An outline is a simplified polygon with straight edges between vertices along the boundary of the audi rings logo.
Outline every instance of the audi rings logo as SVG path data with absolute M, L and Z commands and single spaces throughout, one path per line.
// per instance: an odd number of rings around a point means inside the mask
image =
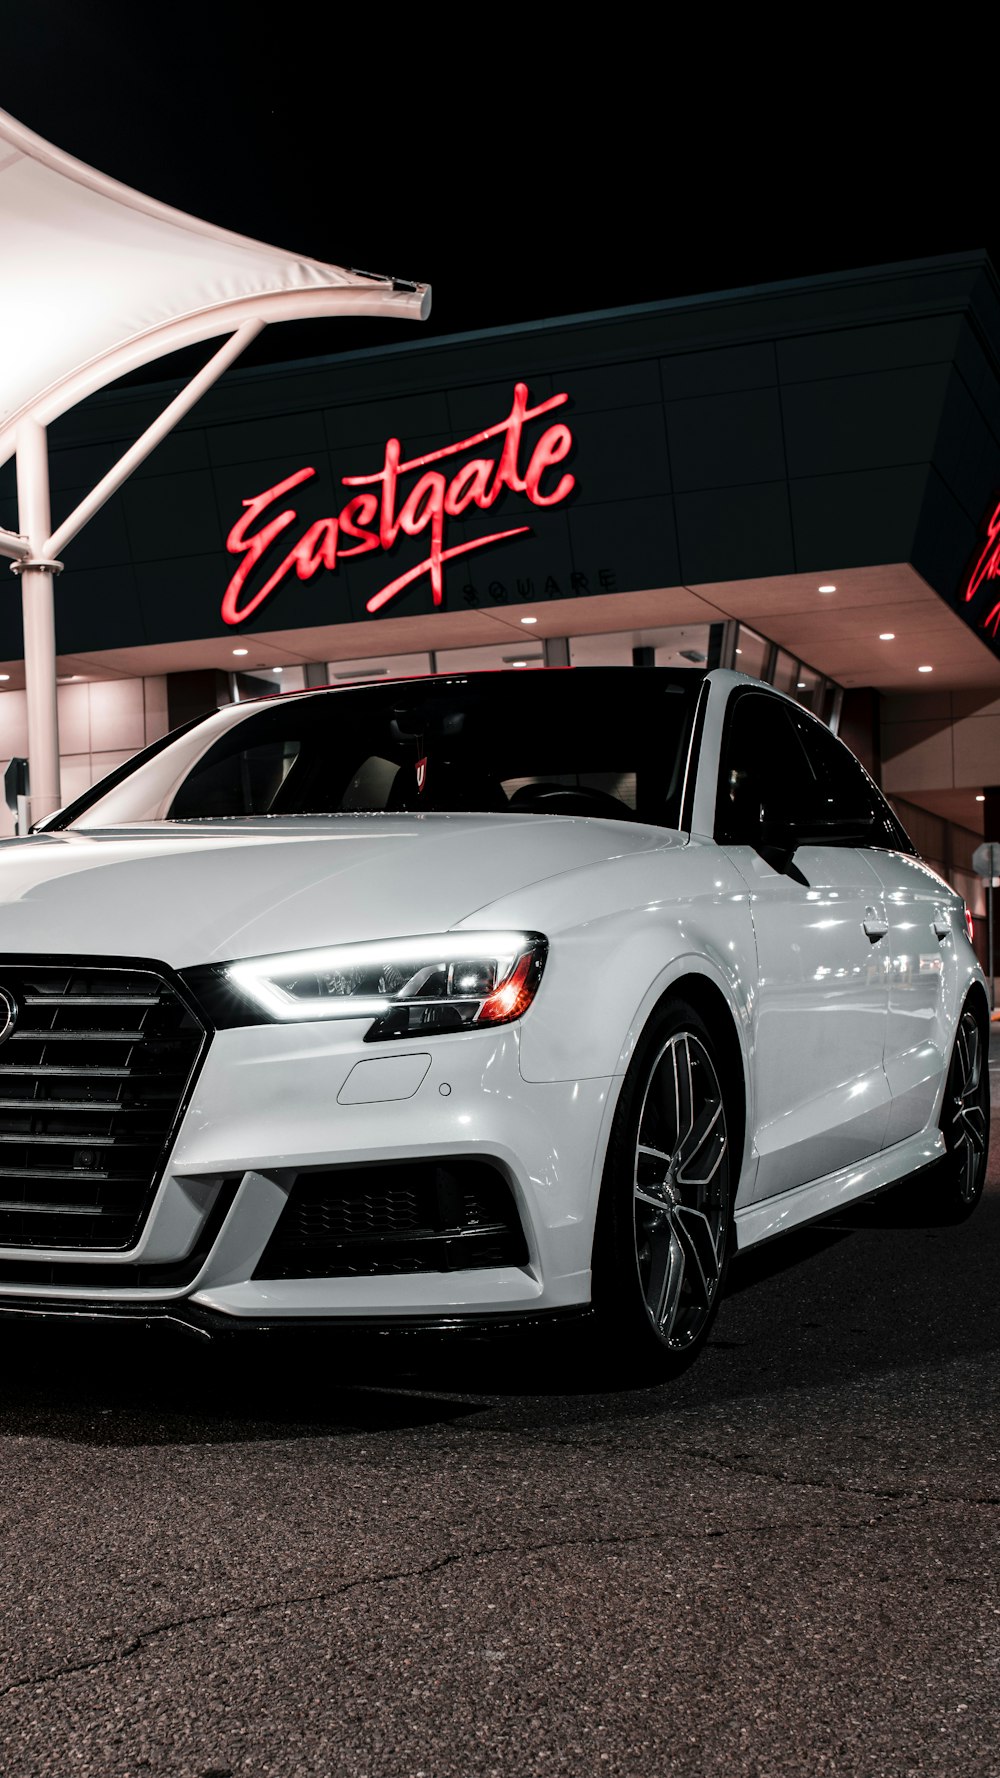
M 0 986 L 0 1044 L 5 1043 L 13 1031 L 17 1021 L 18 1013 L 17 1003 L 9 992 L 4 988 Z

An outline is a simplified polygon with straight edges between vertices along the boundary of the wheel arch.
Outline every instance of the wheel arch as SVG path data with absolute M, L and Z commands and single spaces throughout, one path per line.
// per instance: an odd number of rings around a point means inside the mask
M 967 1007 L 973 1010 L 981 1026 L 983 1039 L 988 1049 L 991 1015 L 988 997 L 985 987 L 980 981 L 974 980 L 962 1002 L 959 1016 Z
M 711 1056 L 722 1086 L 729 1126 L 728 1156 L 743 1156 L 750 1109 L 747 1100 L 749 1073 L 737 1007 L 723 985 L 714 979 L 702 958 L 685 957 L 665 980 L 661 977 L 652 987 L 637 1013 L 622 1055 L 627 1063 L 617 1077 L 618 1091 L 610 1114 L 603 1172 L 594 1225 L 592 1257 L 592 1303 L 596 1315 L 609 1326 L 636 1321 L 629 1306 L 631 1287 L 626 1281 L 626 1272 L 634 1285 L 637 1260 L 634 1223 L 634 1195 L 629 1182 L 627 1224 L 622 1212 L 622 1139 L 634 1133 L 633 1123 L 619 1124 L 621 1116 L 641 1119 L 644 1099 L 640 1096 L 649 1062 L 657 1058 L 655 1023 L 667 1012 L 674 1011 L 674 1023 L 661 1026 L 661 1037 L 693 1025 L 711 1041 Z M 743 1171 L 743 1162 L 730 1173 L 730 1196 L 724 1249 L 718 1263 L 714 1304 L 709 1309 L 706 1333 L 721 1296 L 729 1253 L 735 1249 L 734 1203 Z M 706 1335 L 692 1335 L 692 1354 Z M 635 1073 L 641 1057 L 643 1072 Z
M 713 969 L 710 959 L 703 954 L 689 954 L 676 958 L 651 986 L 633 1016 L 616 1071 L 617 1091 L 609 1096 L 607 1119 L 601 1145 L 602 1168 L 629 1065 L 652 1019 L 671 1001 L 682 1000 L 698 1013 L 718 1045 L 720 1065 L 733 1123 L 731 1150 L 740 1159 L 733 1188 L 734 1204 L 742 1182 L 752 1175 L 752 1159 L 748 1149 L 748 1133 L 753 1129 L 753 1092 L 750 1059 L 749 1009 L 737 1000 L 723 968 Z
M 734 1153 L 743 1158 L 748 1121 L 749 1073 L 734 1010 L 720 987 L 706 974 L 691 972 L 675 978 L 660 998 L 654 1012 L 669 1000 L 683 1000 L 698 1013 L 718 1046 L 718 1060 L 724 1075 L 723 1086 L 728 1093 L 732 1118 L 731 1145 Z M 740 1181 L 738 1177 L 734 1185 L 734 1197 Z

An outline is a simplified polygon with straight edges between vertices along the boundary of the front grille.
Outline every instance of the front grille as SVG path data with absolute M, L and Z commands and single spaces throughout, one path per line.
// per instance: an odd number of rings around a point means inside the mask
M 528 1248 L 509 1184 L 488 1161 L 460 1157 L 434 1162 L 377 1163 L 299 1175 L 254 1275 L 258 1279 L 364 1276 L 478 1269 L 526 1263 Z
M 53 1287 L 122 1290 L 176 1289 L 191 1283 L 201 1270 L 216 1241 L 235 1198 L 242 1176 L 221 1179 L 214 1201 L 191 1249 L 182 1259 L 137 1260 L 133 1262 L 96 1257 L 50 1259 L 36 1254 L 14 1258 L 0 1257 L 0 1284 L 30 1285 L 38 1289 Z
M 1 962 L 0 1027 L 11 1002 L 17 1015 L 0 1043 L 0 1246 L 122 1250 L 134 1244 L 145 1218 L 205 1043 L 205 1029 L 167 979 L 151 969 L 74 962 L 63 965 Z

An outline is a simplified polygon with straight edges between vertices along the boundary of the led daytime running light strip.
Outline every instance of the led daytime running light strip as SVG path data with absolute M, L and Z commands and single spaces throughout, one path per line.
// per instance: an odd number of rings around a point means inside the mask
M 497 983 L 488 996 L 453 996 L 451 1001 L 484 998 L 484 1006 L 503 991 L 520 958 L 535 951 L 539 935 L 522 932 L 494 932 L 472 931 L 342 946 L 277 955 L 229 965 L 225 973 L 233 986 L 277 1020 L 359 1019 L 377 1018 L 396 1008 L 425 1004 L 448 1005 L 448 997 L 425 998 L 420 995 L 392 997 L 337 995 L 296 996 L 282 987 L 280 982 L 396 965 L 415 971 L 422 967 L 483 959 L 497 962 Z M 520 979 L 513 1005 L 522 998 Z

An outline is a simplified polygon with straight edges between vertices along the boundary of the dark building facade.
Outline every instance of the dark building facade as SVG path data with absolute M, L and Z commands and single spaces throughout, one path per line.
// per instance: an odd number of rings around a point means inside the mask
M 990 787 L 1000 781 L 1000 524 L 990 525 L 1000 497 L 1000 289 L 986 256 L 975 253 L 434 340 L 406 330 L 381 349 L 228 374 L 68 548 L 57 590 L 57 636 L 67 709 L 89 687 L 87 744 L 79 721 L 63 755 L 72 788 L 172 718 L 278 676 L 287 687 L 390 660 L 466 665 L 476 649 L 485 665 L 630 656 L 639 665 L 673 646 L 682 657 L 725 661 L 773 679 L 839 725 L 895 796 L 929 824 L 923 847 L 964 884 Z M 56 524 L 164 406 L 176 383 L 105 391 L 51 428 L 53 507 Z M 15 583 L 0 611 L 0 751 L 16 752 L 22 639 Z M 114 743 L 114 725 L 98 712 L 141 680 L 143 717 Z M 18 528 L 12 468 L 0 472 L 0 524 Z

